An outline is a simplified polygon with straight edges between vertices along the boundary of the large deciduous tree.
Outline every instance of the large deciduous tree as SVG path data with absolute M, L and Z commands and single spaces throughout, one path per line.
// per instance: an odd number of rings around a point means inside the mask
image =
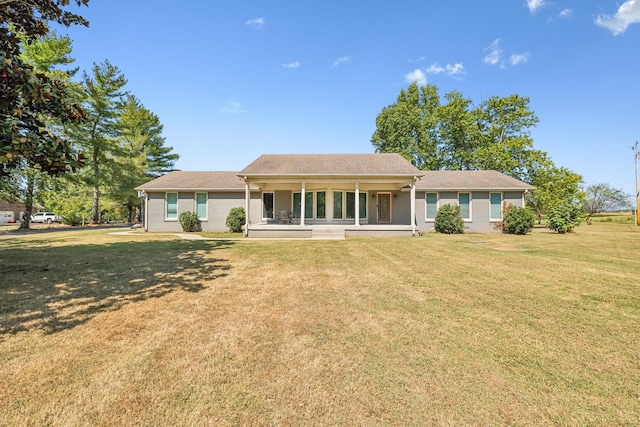
M 537 167 L 546 162 L 546 153 L 534 149 L 529 129 L 537 125 L 538 119 L 529 108 L 529 99 L 516 95 L 505 97 L 491 97 L 477 106 L 454 90 L 446 94 L 442 103 L 436 86 L 428 85 L 420 87 L 415 83 L 400 92 L 395 104 L 384 107 L 376 120 L 376 130 L 371 138 L 376 152 L 398 152 L 420 169 L 448 169 L 457 170 L 480 169 L 494 169 L 527 182 Z
M 529 193 L 526 200 L 527 204 L 534 212 L 538 219 L 538 224 L 540 224 L 543 215 L 548 213 L 560 205 L 581 206 L 584 202 L 584 194 L 581 188 L 583 181 L 582 176 L 564 167 L 560 167 L 550 164 L 536 170 L 532 176 L 531 182 L 536 188 L 533 192 Z
M 87 21 L 80 16 L 63 9 L 69 4 L 69 0 L 0 0 L 0 187 L 12 169 L 24 165 L 37 167 L 51 175 L 55 175 L 78 169 L 83 163 L 83 158 L 73 148 L 69 139 L 55 129 L 47 126 L 46 118 L 52 118 L 58 123 L 66 124 L 80 121 L 84 118 L 82 109 L 74 102 L 64 81 L 50 77 L 37 70 L 21 58 L 21 34 L 30 42 L 47 34 L 49 22 L 56 22 L 64 26 L 76 24 L 87 25 Z M 76 5 L 87 5 L 89 0 L 75 0 Z
M 611 212 L 619 210 L 632 208 L 632 196 L 623 192 L 621 189 L 617 189 L 606 183 L 600 183 L 588 186 L 585 188 L 585 210 L 588 216 L 588 218 L 593 215 L 604 212 Z
M 436 86 L 430 85 L 420 87 L 416 84 L 411 84 L 407 90 L 401 90 L 395 104 L 385 107 L 376 119 L 376 130 L 372 136 L 371 141 L 375 148 L 376 152 L 394 152 L 400 154 L 420 169 L 440 169 L 441 163 L 438 153 L 438 129 L 440 101 Z

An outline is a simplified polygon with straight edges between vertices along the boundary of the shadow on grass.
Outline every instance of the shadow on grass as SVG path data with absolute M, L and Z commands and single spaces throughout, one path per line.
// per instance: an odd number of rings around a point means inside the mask
M 0 342 L 6 335 L 29 330 L 40 329 L 47 333 L 54 333 L 83 324 L 99 313 L 116 310 L 129 303 L 163 296 L 176 291 L 199 292 L 214 280 L 227 275 L 230 265 L 226 260 L 215 256 L 217 251 L 234 243 L 228 242 L 178 241 L 126 242 L 100 245 L 90 244 L 59 246 L 28 246 L 13 244 L 0 246 Z

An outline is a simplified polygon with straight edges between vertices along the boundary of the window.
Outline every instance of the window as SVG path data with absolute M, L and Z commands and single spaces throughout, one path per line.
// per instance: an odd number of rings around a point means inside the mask
M 178 219 L 178 193 L 166 193 L 166 219 Z
M 367 217 L 367 193 L 365 192 L 359 192 L 359 211 L 360 209 L 359 215 L 360 219 L 366 219 Z
M 198 219 L 206 219 L 207 217 L 207 193 L 196 193 L 196 212 Z
M 274 219 L 274 192 L 264 192 L 262 195 L 262 219 Z
M 317 192 L 316 193 L 316 218 L 319 219 L 326 219 L 326 192 L 324 191 L 319 191 Z
M 346 192 L 346 217 L 347 219 L 351 219 L 355 218 L 355 193 L 353 192 Z
M 341 191 L 333 191 L 333 218 L 336 219 L 342 219 L 343 217 L 343 192 Z
M 425 197 L 426 205 L 426 220 L 435 220 L 438 208 L 438 193 L 426 193 Z
M 296 192 L 294 193 L 293 194 L 293 217 L 296 218 L 301 218 L 301 194 L 300 192 Z
M 471 193 L 458 193 L 458 202 L 460 206 L 460 211 L 461 215 L 464 220 L 471 220 Z
M 305 192 L 305 219 L 313 219 L 313 192 Z M 295 218 L 300 218 L 301 212 L 301 192 L 294 192 L 293 195 L 293 210 Z
M 490 221 L 498 221 L 502 220 L 502 193 L 490 193 Z
M 345 196 L 346 198 L 345 203 L 346 209 L 344 217 L 348 219 L 355 219 L 355 192 L 351 192 L 347 191 Z M 359 192 L 359 218 L 363 219 L 367 218 L 367 192 Z M 335 212 L 335 205 L 334 210 Z M 342 216 L 339 217 L 342 218 Z

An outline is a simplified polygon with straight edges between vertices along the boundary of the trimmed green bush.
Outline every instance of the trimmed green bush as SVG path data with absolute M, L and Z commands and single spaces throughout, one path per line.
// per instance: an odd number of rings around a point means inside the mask
M 573 204 L 566 203 L 555 206 L 547 216 L 547 228 L 562 234 L 570 232 L 579 225 L 583 217 L 583 212 L 580 206 Z
M 505 215 L 502 225 L 502 229 L 504 233 L 522 235 L 529 233 L 533 229 L 535 221 L 535 214 L 530 208 L 524 207 L 512 206 L 507 209 Z
M 187 211 L 181 213 L 179 217 L 179 221 L 184 232 L 194 232 L 201 231 L 201 224 L 195 212 L 185 212 Z
M 242 231 L 242 227 L 246 224 L 246 216 L 244 208 L 240 207 L 236 207 L 231 209 L 226 219 L 226 225 L 231 232 L 237 233 Z
M 435 231 L 439 233 L 450 234 L 462 234 L 464 231 L 464 221 L 461 216 L 460 211 L 460 206 L 455 204 L 445 204 L 439 208 L 435 218 Z

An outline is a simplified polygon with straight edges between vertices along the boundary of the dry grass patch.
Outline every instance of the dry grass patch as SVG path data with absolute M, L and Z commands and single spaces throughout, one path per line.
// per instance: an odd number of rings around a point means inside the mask
M 102 232 L 81 233 L 69 232 L 0 241 L 0 268 L 4 279 L 0 285 L 0 425 L 170 425 L 481 425 L 635 425 L 640 411 L 640 291 L 638 282 L 640 234 L 625 225 L 604 223 L 580 227 L 574 235 L 558 236 L 539 229 L 531 236 L 477 235 L 447 236 L 428 234 L 420 238 L 367 238 L 342 241 L 224 242 L 183 241 L 158 235 L 112 236 Z

